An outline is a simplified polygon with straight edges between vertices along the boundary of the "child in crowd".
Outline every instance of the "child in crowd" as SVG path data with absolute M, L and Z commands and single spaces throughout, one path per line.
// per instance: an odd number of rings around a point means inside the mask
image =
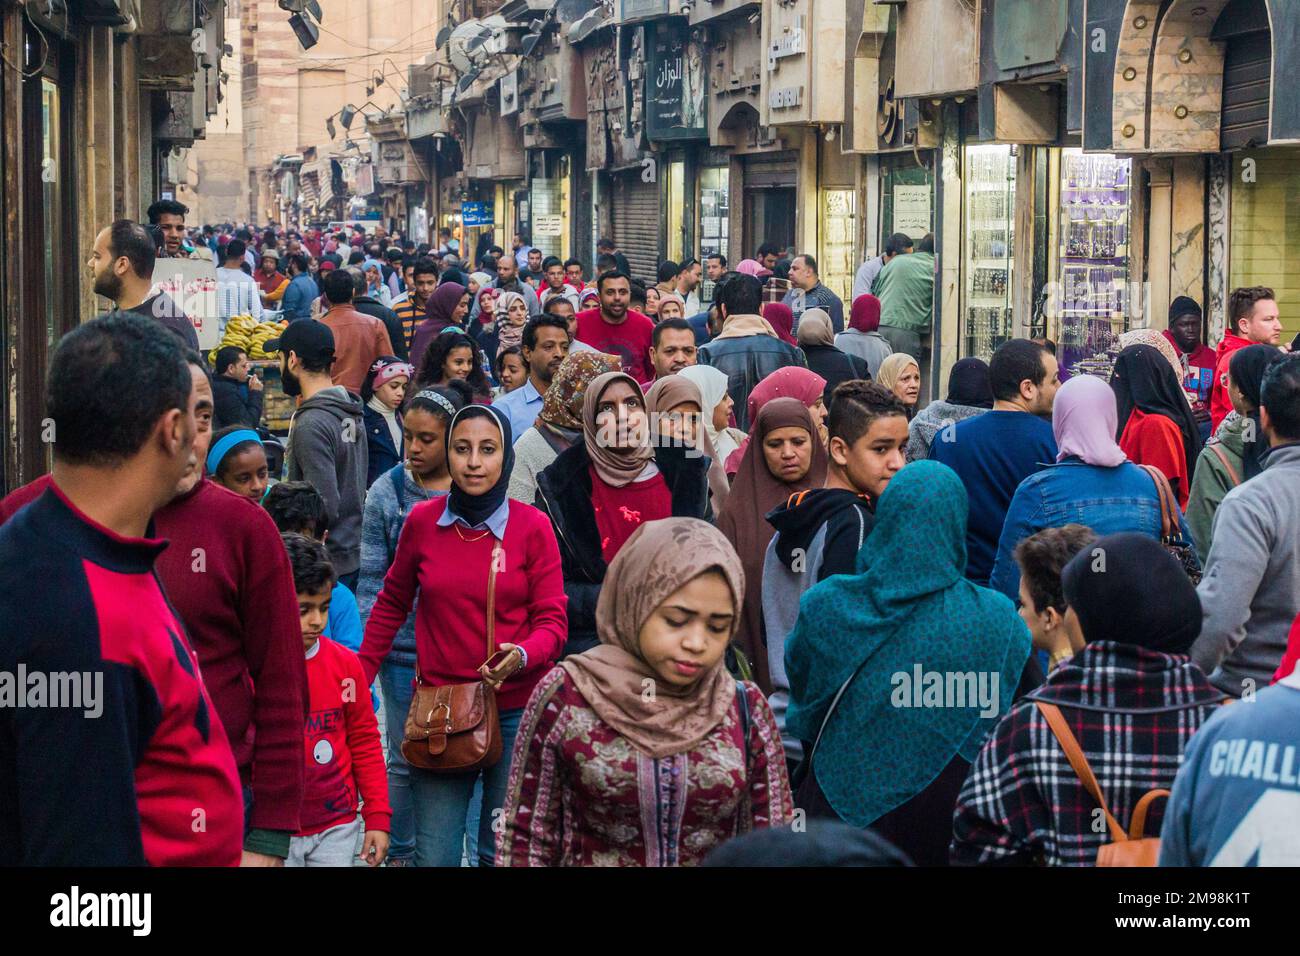
M 367 489 L 380 476 L 401 462 L 404 457 L 401 407 L 409 384 L 414 375 L 414 367 L 395 356 L 380 356 L 369 368 L 361 388 L 361 400 L 366 403 L 363 414 L 367 437 L 368 460 Z
M 263 504 L 281 533 L 296 533 L 323 543 L 328 533 L 328 522 L 323 499 L 310 483 L 303 481 L 277 483 L 265 496 Z M 359 650 L 362 642 L 363 631 L 356 599 L 352 591 L 336 579 L 333 588 L 324 635 L 354 652 Z
M 493 369 L 496 379 L 502 384 L 493 391 L 494 398 L 498 398 L 524 385 L 528 377 L 528 369 L 523 360 L 521 346 L 516 345 L 507 348 L 500 352 L 493 364 Z
M 1089 528 L 1079 524 L 1068 524 L 1061 527 L 1044 529 L 1021 541 L 1013 553 L 1020 570 L 1019 597 L 1019 613 L 1029 630 L 1034 648 L 1048 657 L 1046 671 L 1050 672 L 1081 650 L 1085 642 L 1074 620 L 1073 625 L 1065 618 L 1066 606 L 1060 573 L 1076 554 L 1092 545 L 1097 536 Z
M 215 482 L 240 495 L 260 503 L 268 487 L 268 462 L 263 443 L 257 432 L 242 425 L 231 425 L 213 434 L 206 462 L 207 471 Z
M 323 635 L 336 576 L 322 543 L 299 534 L 283 533 L 282 537 L 292 565 L 307 663 L 309 704 L 305 730 L 305 782 L 300 832 L 292 838 L 286 866 L 349 866 L 358 841 L 358 791 L 365 828 L 360 856 L 369 866 L 378 867 L 388 851 L 390 818 L 384 762 L 375 715 L 366 702 L 364 675 L 356 655 Z

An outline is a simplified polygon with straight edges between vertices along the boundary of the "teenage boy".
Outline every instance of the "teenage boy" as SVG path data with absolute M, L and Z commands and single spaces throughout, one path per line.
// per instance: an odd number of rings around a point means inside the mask
M 354 653 L 324 636 L 335 576 L 323 545 L 304 536 L 287 532 L 282 537 L 293 571 L 306 664 L 309 706 L 305 729 L 305 754 L 306 782 L 301 813 L 302 829 L 291 839 L 287 867 L 351 866 L 358 836 L 358 793 L 362 800 L 361 815 L 366 827 L 360 857 L 372 868 L 381 865 L 388 851 L 391 810 L 388 802 L 386 773 L 377 724 L 360 664 Z
M 874 506 L 894 475 L 904 466 L 908 431 L 907 407 L 885 386 L 858 380 L 843 382 L 833 391 L 828 423 L 829 463 L 823 488 L 797 494 L 766 516 L 777 532 L 769 543 L 763 567 L 763 614 L 767 639 L 769 669 L 774 689 L 769 701 L 782 734 L 788 762 L 795 764 L 803 755 L 799 741 L 783 734 L 789 693 L 784 654 L 785 639 L 797 622 L 800 599 L 810 587 L 832 575 L 855 573 L 857 555 L 873 525 Z
M 1083 637 L 1077 626 L 1077 618 L 1067 618 L 1061 575 L 1063 569 L 1078 553 L 1091 545 L 1097 537 L 1090 528 L 1077 524 L 1068 524 L 1063 526 L 1044 529 L 1019 542 L 1013 554 L 1021 572 L 1019 587 L 1019 613 L 1030 632 L 1034 648 L 1047 654 L 1049 673 L 1084 647 Z
M 305 481 L 280 482 L 268 489 L 262 503 L 279 532 L 298 534 L 324 544 L 328 535 L 328 520 L 323 499 L 313 486 Z M 355 595 L 345 584 L 336 580 L 331 597 L 329 613 L 324 632 L 325 636 L 353 651 L 359 651 L 363 637 L 363 628 Z

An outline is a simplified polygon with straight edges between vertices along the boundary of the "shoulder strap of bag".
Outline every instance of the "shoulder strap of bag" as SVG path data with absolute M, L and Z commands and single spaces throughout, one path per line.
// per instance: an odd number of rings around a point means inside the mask
M 1072 768 L 1085 788 L 1103 810 L 1113 840 L 1119 842 L 1127 839 L 1124 829 L 1110 811 L 1098 782 L 1075 737 L 1057 705 L 1035 700 L 1036 705 L 1065 754 Z M 1142 823 L 1146 822 L 1144 812 Z
M 736 694 L 742 733 L 744 761 L 747 779 L 749 775 L 750 763 L 750 748 L 749 744 L 751 719 L 749 703 L 743 682 L 736 679 Z
M 400 466 L 389 470 L 389 478 L 394 490 L 397 500 L 399 515 L 404 515 L 406 508 L 406 499 L 404 487 L 404 466 Z
M 834 712 L 847 689 L 865 666 L 867 662 L 863 661 L 837 691 L 820 726 L 812 747 L 806 759 L 809 770 L 811 770 L 817 749 Z
M 495 632 L 495 595 L 498 566 L 503 557 L 504 552 L 499 541 L 493 548 L 491 555 L 488 583 L 486 619 L 486 647 L 487 655 L 485 660 L 490 660 L 496 651 Z
M 1241 480 L 1239 476 L 1219 443 L 1206 446 L 1218 459 L 1227 472 L 1233 487 L 1235 487 L 1241 484 Z
M 1155 484 L 1160 502 L 1162 529 L 1161 535 L 1163 541 L 1168 541 L 1177 534 L 1178 522 L 1171 510 L 1173 495 L 1172 490 L 1166 477 L 1158 468 L 1148 465 L 1140 465 Z

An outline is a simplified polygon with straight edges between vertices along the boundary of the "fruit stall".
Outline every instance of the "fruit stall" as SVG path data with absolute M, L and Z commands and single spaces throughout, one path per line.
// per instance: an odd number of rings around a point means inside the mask
M 263 425 L 277 435 L 287 435 L 291 417 L 296 406 L 295 400 L 283 393 L 278 355 L 265 351 L 265 342 L 280 336 L 289 321 L 264 319 L 260 322 L 248 315 L 232 316 L 226 326 L 222 339 L 208 354 L 209 363 L 215 365 L 215 356 L 219 349 L 228 346 L 237 346 L 248 354 L 253 372 L 263 381 Z

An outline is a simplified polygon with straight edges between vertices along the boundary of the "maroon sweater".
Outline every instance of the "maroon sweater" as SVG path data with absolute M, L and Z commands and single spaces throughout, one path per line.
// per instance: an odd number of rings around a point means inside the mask
M 166 593 L 183 621 L 200 660 L 204 682 L 226 730 L 243 782 L 252 786 L 254 805 L 250 824 L 253 829 L 298 832 L 304 785 L 303 728 L 307 712 L 307 688 L 301 631 L 291 565 L 271 516 L 250 500 L 204 479 L 193 491 L 154 513 L 155 534 L 171 543 L 155 564 Z
M 419 676 L 428 685 L 479 681 L 478 667 L 484 663 L 487 589 L 495 539 L 492 534 L 436 525 L 450 499 L 442 497 L 414 505 L 401 531 L 395 557 L 367 622 L 363 644 L 359 655 L 367 682 L 372 681 L 419 594 L 415 628 Z M 533 507 L 511 499 L 502 550 L 505 564 L 498 567 L 495 607 L 495 642 L 521 645 L 528 657 L 526 669 L 504 681 L 497 698 L 501 710 L 522 709 L 538 681 L 558 658 L 567 636 L 566 604 L 558 545 L 550 520 Z

